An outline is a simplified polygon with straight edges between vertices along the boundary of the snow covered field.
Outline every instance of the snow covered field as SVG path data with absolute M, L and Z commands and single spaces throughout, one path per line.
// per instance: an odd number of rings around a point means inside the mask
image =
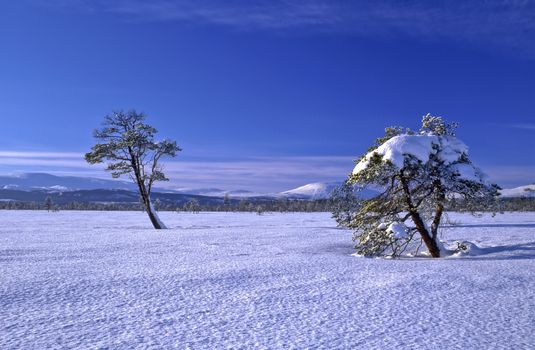
M 209 349 L 220 348 L 479 349 L 535 349 L 535 213 L 515 213 L 475 219 L 464 215 L 451 215 L 460 226 L 444 229 L 447 238 L 475 241 L 483 249 L 478 256 L 435 260 L 422 258 L 391 260 L 354 257 L 350 232 L 336 228 L 329 214 L 242 214 L 210 213 L 192 214 L 160 213 L 171 230 L 153 231 L 145 214 L 138 212 L 64 212 L 1 211 L 0 217 L 0 349 L 175 348 Z

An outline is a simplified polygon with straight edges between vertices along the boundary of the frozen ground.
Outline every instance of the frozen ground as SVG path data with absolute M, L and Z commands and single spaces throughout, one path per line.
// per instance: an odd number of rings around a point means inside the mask
M 188 214 L 162 213 L 161 217 L 171 229 L 164 231 L 150 230 L 148 217 L 141 213 L 0 211 L 0 349 L 174 348 L 211 349 L 219 348 L 476 349 L 533 349 L 535 342 L 535 213 L 512 214 L 477 219 L 455 215 L 460 227 L 444 229 L 448 238 L 476 241 L 483 248 L 479 256 L 436 260 L 421 258 L 394 260 L 358 258 L 352 256 L 351 232 L 336 229 L 328 214 Z

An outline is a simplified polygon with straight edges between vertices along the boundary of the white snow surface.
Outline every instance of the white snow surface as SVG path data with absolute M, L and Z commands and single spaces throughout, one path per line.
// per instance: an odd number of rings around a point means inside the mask
M 160 212 L 169 230 L 154 230 L 143 212 L 88 212 L 0 211 L 0 349 L 155 349 L 166 348 L 217 349 L 221 348 L 302 349 L 532 349 L 535 342 L 535 213 L 512 213 L 491 217 L 474 218 L 464 215 L 451 215 L 457 226 L 443 228 L 448 240 L 469 240 L 478 246 L 477 254 L 440 259 L 421 258 L 373 259 L 352 257 L 351 231 L 338 229 L 328 213 L 310 214 L 180 213 Z
M 462 154 L 468 153 L 468 147 L 461 141 L 455 137 L 450 136 L 422 135 L 413 135 L 403 134 L 391 138 L 374 150 L 369 152 L 354 168 L 353 173 L 356 174 L 366 169 L 372 156 L 376 154 L 380 155 L 384 161 L 389 161 L 398 168 L 404 167 L 404 160 L 406 156 L 410 155 L 423 162 L 427 162 L 432 154 L 437 154 L 437 156 L 447 164 L 453 163 L 459 160 Z M 467 173 L 466 169 L 462 169 L 461 176 Z M 438 151 L 433 146 L 439 146 Z M 473 170 L 472 173 L 468 173 L 469 176 L 473 176 Z

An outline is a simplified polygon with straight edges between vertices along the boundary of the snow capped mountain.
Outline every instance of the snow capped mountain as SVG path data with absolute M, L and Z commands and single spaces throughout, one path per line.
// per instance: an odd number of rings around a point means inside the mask
M 535 184 L 531 184 L 531 185 L 522 186 L 514 188 L 508 189 L 502 189 L 500 192 L 502 197 L 510 198 L 511 197 L 535 197 Z
M 329 182 L 325 183 L 321 182 L 317 182 L 304 185 L 291 190 L 285 191 L 280 193 L 280 196 L 291 198 L 306 199 L 322 199 L 329 198 L 333 190 L 342 184 L 339 182 Z
M 280 197 L 286 197 L 296 199 L 305 199 L 312 200 L 329 198 L 333 190 L 337 187 L 341 185 L 341 183 L 333 182 L 322 183 L 321 181 L 316 183 L 312 183 L 290 190 L 282 192 L 277 195 Z M 535 198 L 535 184 L 520 186 L 515 188 L 503 189 L 500 192 L 502 198 L 526 197 L 531 197 Z M 378 192 L 371 189 L 364 189 L 359 192 L 359 197 L 367 199 L 376 195 Z
M 216 188 L 175 188 L 168 191 L 176 193 L 195 195 L 209 196 L 214 197 L 223 197 L 226 195 L 233 198 L 242 198 L 253 197 L 264 196 L 264 194 L 254 192 L 245 190 L 233 190 L 227 191 L 222 189 Z
M 0 189 L 29 190 L 40 190 L 55 191 L 59 192 L 64 191 L 103 189 L 114 189 L 135 190 L 135 185 L 129 182 L 117 180 L 109 180 L 85 177 L 67 176 L 58 176 L 45 173 L 23 173 L 21 174 L 0 176 Z
M 58 176 L 45 173 L 25 173 L 21 174 L 0 176 L 0 190 L 15 190 L 22 191 L 43 190 L 49 192 L 65 192 L 83 190 L 124 190 L 136 192 L 137 188 L 133 183 L 126 181 L 85 177 L 67 176 Z M 342 184 L 340 182 L 315 182 L 282 192 L 276 193 L 261 193 L 245 190 L 226 190 L 219 188 L 154 188 L 161 193 L 172 193 L 186 195 L 216 197 L 223 197 L 227 194 L 232 198 L 253 198 L 257 197 L 270 198 L 283 198 L 307 200 L 325 199 L 330 197 L 333 190 Z M 535 184 L 501 190 L 501 195 L 506 198 L 517 197 L 535 197 Z M 377 190 L 365 189 L 358 193 L 363 198 L 369 198 L 377 194 Z
M 342 182 L 317 182 L 301 186 L 297 188 L 279 193 L 278 196 L 286 197 L 292 199 L 300 199 L 311 200 L 326 199 L 330 197 L 334 189 L 342 185 Z M 361 198 L 367 199 L 375 196 L 378 192 L 374 190 L 365 188 L 358 192 L 358 196 Z
M 25 191 L 40 190 L 51 192 L 63 192 L 83 190 L 120 190 L 137 191 L 137 187 L 132 182 L 117 180 L 86 177 L 66 176 L 60 176 L 44 173 L 22 173 L 20 174 L 0 176 L 0 189 Z M 188 195 L 195 195 L 217 197 L 224 197 L 226 193 L 233 198 L 266 196 L 264 194 L 243 190 L 231 190 L 229 191 L 217 188 L 179 188 L 173 189 L 156 187 L 155 190 L 161 192 L 174 193 Z

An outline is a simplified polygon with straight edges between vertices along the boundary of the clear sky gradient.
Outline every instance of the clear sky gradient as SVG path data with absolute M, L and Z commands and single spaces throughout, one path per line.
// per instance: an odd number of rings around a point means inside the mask
M 459 137 L 469 145 L 473 161 L 504 187 L 535 183 L 535 1 L 334 1 L 322 0 L 304 1 L 282 0 L 267 1 L 73 0 L 22 0 L 0 2 L 0 174 L 35 171 L 107 177 L 101 169 L 86 165 L 81 157 L 92 145 L 91 132 L 111 110 L 135 108 L 148 114 L 148 122 L 158 128 L 161 136 L 176 139 L 185 150 L 167 166 L 172 186 L 281 191 L 310 182 L 342 180 L 352 170 L 354 160 L 391 124 L 417 128 L 422 115 L 430 112 L 460 123 Z

